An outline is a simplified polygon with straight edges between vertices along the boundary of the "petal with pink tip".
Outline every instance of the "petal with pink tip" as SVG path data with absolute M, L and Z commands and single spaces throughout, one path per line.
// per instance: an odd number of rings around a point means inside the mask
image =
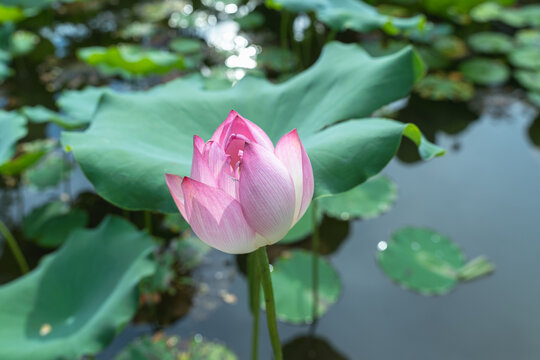
M 242 135 L 250 141 L 262 146 L 268 150 L 273 152 L 274 147 L 272 142 L 266 133 L 258 126 L 254 123 L 237 114 L 236 116 L 230 124 L 226 134 L 225 141 L 230 137 L 235 134 Z M 229 149 L 225 149 L 226 152 L 229 153 Z
M 203 139 L 197 135 L 194 135 L 193 139 L 194 151 L 196 150 L 200 153 L 202 154 L 204 150 L 205 143 Z
M 210 141 L 214 141 L 218 143 L 222 146 L 224 147 L 225 145 L 226 136 L 231 123 L 239 114 L 234 110 L 231 110 L 227 117 L 225 121 L 221 123 L 215 131 L 210 140 Z
M 188 222 L 188 220 L 185 208 L 184 200 L 184 196 L 183 192 L 182 187 L 183 178 L 181 176 L 170 174 L 166 174 L 166 181 L 170 192 L 176 205 L 184 219 Z
M 217 186 L 217 179 L 214 174 L 210 168 L 208 163 L 201 152 L 200 153 L 195 144 L 196 140 L 194 137 L 194 145 L 192 162 L 191 171 L 191 178 L 200 182 L 207 184 L 211 186 Z M 204 152 L 204 146 L 203 149 Z
M 238 254 L 252 252 L 258 247 L 255 242 L 256 236 L 255 232 L 248 224 L 243 216 L 242 209 L 239 202 L 221 190 L 204 184 L 190 178 L 186 177 L 182 183 L 182 187 L 186 201 L 186 211 L 189 217 L 188 221 L 192 229 L 199 238 L 210 246 L 227 253 Z
M 308 207 L 312 199 L 314 190 L 314 181 L 313 172 L 309 158 L 301 142 L 296 129 L 295 129 L 282 137 L 276 145 L 275 154 L 286 167 L 293 181 L 295 189 L 295 222 L 299 220 L 304 214 Z
M 288 171 L 278 158 L 271 152 L 259 145 L 251 143 L 246 143 L 240 171 L 239 190 L 239 197 L 246 220 L 253 229 L 264 237 L 272 244 L 282 239 L 287 233 L 292 225 L 295 212 L 295 203 L 294 186 Z

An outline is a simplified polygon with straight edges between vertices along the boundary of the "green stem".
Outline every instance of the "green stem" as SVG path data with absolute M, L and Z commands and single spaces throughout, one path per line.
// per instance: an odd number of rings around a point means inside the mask
M 337 34 L 337 30 L 333 29 L 329 32 L 329 33 L 326 39 L 326 43 L 333 41 Z
M 275 360 L 283 360 L 281 345 L 278 332 L 276 318 L 275 306 L 272 283 L 270 272 L 269 263 L 266 251 L 266 247 L 261 247 L 254 252 L 258 260 L 262 284 L 265 300 L 265 305 L 267 318 L 268 328 L 272 345 Z
M 27 262 L 14 237 L 5 224 L 0 220 L 0 232 L 6 241 L 13 255 L 17 262 L 22 274 L 25 274 L 29 272 L 29 267 Z
M 311 205 L 312 207 L 312 221 L 313 225 L 312 238 L 312 251 L 313 255 L 312 270 L 312 284 L 313 304 L 312 315 L 314 324 L 317 320 L 318 314 L 319 297 L 318 295 L 319 275 L 319 269 L 318 265 L 319 255 L 319 244 L 320 240 L 318 222 L 317 215 L 318 211 L 317 206 L 317 201 L 313 200 Z
M 251 357 L 252 360 L 257 360 L 258 356 L 259 323 L 260 305 L 260 289 L 261 285 L 260 280 L 260 273 L 255 253 L 248 254 L 248 266 L 249 292 L 250 307 L 253 317 L 253 321 Z
M 288 12 L 284 11 L 283 10 L 281 18 L 280 33 L 280 37 L 281 47 L 284 49 L 288 49 L 288 34 L 290 18 L 290 14 Z
M 145 229 L 147 230 L 148 234 L 152 235 L 152 217 L 151 213 L 149 211 L 145 211 L 144 214 Z

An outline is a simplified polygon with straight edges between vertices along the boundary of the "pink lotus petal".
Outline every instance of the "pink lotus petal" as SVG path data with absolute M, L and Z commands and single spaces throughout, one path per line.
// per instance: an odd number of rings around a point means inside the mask
M 204 140 L 200 137 L 196 135 L 194 135 L 193 141 L 194 147 L 194 151 L 196 150 L 200 153 L 202 154 L 204 150 L 204 146 L 205 144 Z
M 314 190 L 314 183 L 313 172 L 309 158 L 301 142 L 296 129 L 295 129 L 282 137 L 276 146 L 275 154 L 286 167 L 293 181 L 295 189 L 295 222 L 299 220 L 304 214 L 308 207 L 312 199 Z
M 267 239 L 270 244 L 281 240 L 287 233 L 292 225 L 295 212 L 295 203 L 294 186 L 288 171 L 279 159 L 271 152 L 258 144 L 246 143 L 240 171 L 239 196 L 245 218 L 250 226 L 258 233 Z
M 240 203 L 220 189 L 214 188 L 187 177 L 182 182 L 182 187 L 186 201 L 186 211 L 189 217 L 188 221 L 196 235 L 203 241 L 209 245 L 217 249 L 227 253 L 238 254 L 252 252 L 258 248 L 255 231 L 248 225 L 243 215 Z
M 230 125 L 235 118 L 240 115 L 234 110 L 231 110 L 227 117 L 225 121 L 221 123 L 217 129 L 215 131 L 210 140 L 211 141 L 217 142 L 219 144 L 223 147 L 225 146 L 226 136 L 228 132 Z
M 210 168 L 208 163 L 201 152 L 198 151 L 195 144 L 196 142 L 196 138 L 194 138 L 194 146 L 192 162 L 191 173 L 191 178 L 200 182 L 216 187 L 217 185 L 217 179 L 216 177 Z
M 166 181 L 170 192 L 177 207 L 182 215 L 187 222 L 188 220 L 185 208 L 184 199 L 184 195 L 182 189 L 182 185 L 183 179 L 181 176 L 170 174 L 166 174 Z

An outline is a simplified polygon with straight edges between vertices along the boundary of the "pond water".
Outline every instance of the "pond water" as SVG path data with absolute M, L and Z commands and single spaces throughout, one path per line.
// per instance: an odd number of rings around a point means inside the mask
M 384 171 L 398 186 L 398 199 L 394 206 L 380 217 L 363 221 L 338 222 L 337 226 L 348 235 L 343 239 L 331 239 L 338 243 L 338 249 L 327 256 L 339 274 L 343 287 L 340 298 L 315 325 L 296 326 L 280 323 L 279 330 L 286 356 L 291 359 L 432 359 L 443 360 L 466 359 L 534 359 L 540 352 L 540 313 L 538 275 L 540 268 L 540 223 L 539 219 L 540 147 L 533 142 L 540 137 L 539 112 L 524 101 L 521 93 L 508 89 L 481 92 L 470 105 L 425 101 L 413 96 L 405 107 L 397 112 L 397 119 L 416 123 L 429 138 L 448 151 L 444 157 L 428 162 L 419 162 L 410 144 L 404 144 L 398 155 Z M 212 250 L 192 275 L 196 282 L 205 285 L 207 291 L 200 291 L 187 301 L 185 316 L 164 327 L 146 323 L 131 324 L 96 359 L 110 360 L 130 341 L 142 334 L 153 334 L 157 329 L 186 338 L 200 333 L 207 339 L 224 343 L 241 359 L 249 359 L 252 319 L 248 311 L 246 278 L 238 266 L 244 260 Z M 496 266 L 495 273 L 478 281 L 460 284 L 447 295 L 435 297 L 422 296 L 399 287 L 382 272 L 375 259 L 379 242 L 389 240 L 392 232 L 409 225 L 432 228 L 454 240 L 470 259 L 485 254 Z M 79 38 L 81 43 L 91 43 L 101 36 L 100 44 L 109 44 L 108 29 L 98 36 L 93 29 L 59 22 L 45 28 L 41 35 L 51 39 L 55 49 L 43 49 L 61 58 L 68 53 L 69 39 Z M 3 98 L 18 97 L 26 104 L 52 104 L 54 97 L 40 89 L 34 60 L 18 63 L 19 69 L 27 65 L 27 71 L 18 71 L 15 88 Z M 23 192 L 24 212 L 66 191 L 65 182 L 60 188 L 38 194 L 27 189 Z M 69 192 L 75 195 L 92 187 L 78 169 L 69 181 Z M 260 340 L 261 359 L 272 359 L 264 317 L 261 317 Z M 114 21 L 104 14 L 92 22 L 96 28 L 114 29 Z M 46 131 L 50 137 L 58 137 L 58 127 L 36 127 L 30 137 L 39 137 Z M 147 87 L 148 83 L 116 83 L 116 88 Z M 18 270 L 14 267 L 0 277 L 1 282 L 7 281 Z M 16 219 L 19 208 L 3 206 Z M 207 29 L 205 33 L 220 42 L 218 34 Z M 57 81 L 87 81 L 71 78 Z M 122 2 L 110 11 L 123 7 Z

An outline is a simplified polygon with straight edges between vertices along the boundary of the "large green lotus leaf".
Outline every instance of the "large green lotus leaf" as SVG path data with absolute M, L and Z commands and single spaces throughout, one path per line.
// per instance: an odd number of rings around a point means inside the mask
M 378 176 L 346 192 L 328 197 L 320 198 L 320 206 L 327 215 L 338 218 L 342 220 L 348 220 L 355 217 L 364 219 L 376 217 L 391 208 L 397 197 L 397 187 L 390 179 L 384 176 Z
M 82 133 L 64 132 L 62 136 L 64 147 L 71 149 L 86 175 L 101 196 L 120 207 L 132 209 L 150 209 L 175 213 L 175 207 L 164 181 L 164 173 L 190 174 L 193 135 L 197 134 L 206 140 L 233 108 L 262 127 L 275 143 L 285 133 L 297 128 L 309 155 L 314 169 L 316 185 L 316 196 L 346 191 L 379 172 L 391 159 L 398 149 L 402 135 L 412 139 L 419 147 L 420 155 L 426 159 L 443 154 L 443 150 L 426 141 L 414 125 L 380 119 L 351 120 L 330 126 L 337 121 L 366 116 L 382 106 L 408 94 L 418 74 L 418 64 L 416 56 L 410 47 L 388 57 L 372 58 L 355 45 L 332 43 L 325 48 L 321 57 L 311 68 L 281 84 L 273 84 L 264 79 L 248 77 L 240 81 L 233 88 L 219 91 L 206 91 L 202 77 L 193 77 L 174 81 L 145 93 L 127 95 L 105 94 L 89 129 Z
M 120 75 L 125 77 L 138 76 L 143 76 L 153 74 L 163 74 L 175 69 L 184 69 L 184 63 L 183 58 L 179 55 L 160 50 L 147 49 L 134 45 L 121 44 L 123 45 L 113 46 L 107 48 L 98 46 L 79 49 L 77 52 L 78 57 L 89 64 L 97 67 L 104 73 L 108 75 Z
M 43 247 L 50 248 L 57 247 L 63 243 L 75 229 L 84 228 L 88 220 L 88 215 L 84 211 L 77 209 L 70 209 L 67 204 L 57 201 L 53 201 L 35 209 L 27 216 L 23 219 L 23 231 L 26 238 Z
M 314 0 L 310 1 L 300 0 L 267 0 L 267 5 L 274 8 L 278 9 L 282 8 L 295 13 L 314 11 L 318 19 L 329 27 L 338 31 L 351 30 L 362 32 L 367 32 L 376 29 L 384 29 L 394 34 L 398 30 L 413 29 L 422 27 L 425 22 L 424 16 L 420 15 L 408 18 L 400 18 L 382 14 L 374 7 L 359 0 Z
M 66 242 L 57 252 L 43 260 L 35 270 L 19 279 L 0 287 L 0 358 L 14 360 L 41 360 L 78 359 L 87 354 L 94 354 L 103 349 L 132 317 L 138 306 L 137 285 L 142 278 L 151 274 L 155 268 L 148 258 L 153 246 L 152 238 L 122 219 L 109 217 L 98 228 L 91 230 L 78 230 L 72 233 Z
M 0 132 L 1 136 L 0 141 L 0 164 L 3 164 L 13 156 L 15 152 L 15 146 L 18 140 L 26 136 L 27 132 L 26 122 L 25 118 L 13 112 L 8 112 L 0 110 Z
M 510 77 L 510 70 L 506 64 L 501 61 L 487 58 L 473 58 L 467 60 L 460 64 L 459 69 L 467 79 L 476 84 L 490 86 L 501 85 L 508 81 Z
M 459 271 L 465 264 L 465 257 L 460 248 L 448 238 L 428 229 L 407 227 L 399 230 L 393 234 L 390 242 L 380 242 L 378 246 L 379 250 L 377 258 L 382 270 L 393 280 L 405 288 L 420 292 L 424 294 L 442 294 L 448 292 L 457 284 Z
M 313 307 L 312 274 L 313 254 L 308 251 L 297 249 L 285 252 L 274 262 L 271 274 L 273 285 L 277 318 L 283 321 L 295 324 L 308 323 L 313 322 Z M 342 289 L 339 277 L 335 269 L 323 256 L 318 257 L 319 275 L 317 317 L 322 316 L 338 299 Z M 264 296 L 261 295 L 261 305 L 264 309 Z

